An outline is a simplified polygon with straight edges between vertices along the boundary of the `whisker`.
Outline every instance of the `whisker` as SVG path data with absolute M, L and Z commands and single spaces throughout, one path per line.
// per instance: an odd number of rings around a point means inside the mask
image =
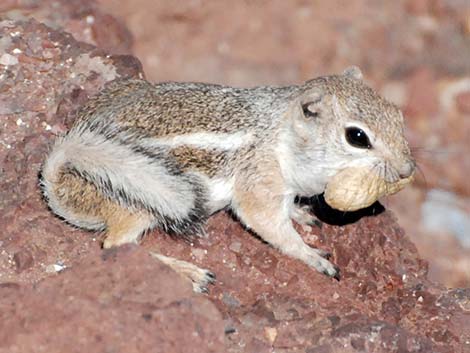
M 400 175 L 397 169 L 396 169 L 392 167 L 391 169 L 392 179 L 393 181 L 397 181 L 400 180 Z
M 380 161 L 379 163 L 377 160 L 372 166 L 370 169 L 371 172 L 377 174 L 380 178 L 381 176 L 382 170 Z
M 380 172 L 380 164 L 377 160 L 372 166 L 371 168 L 371 172 L 373 172 L 379 174 Z
M 427 189 L 428 189 L 428 183 L 425 175 L 420 165 L 417 162 L 416 167 L 416 168 L 422 178 L 422 179 L 424 183 L 424 188 Z
M 424 154 L 428 156 L 429 155 L 435 155 L 454 154 L 459 152 L 457 151 L 451 151 L 445 147 L 443 146 L 438 149 L 432 148 L 418 147 L 414 147 L 410 148 L 413 157 L 421 156 Z

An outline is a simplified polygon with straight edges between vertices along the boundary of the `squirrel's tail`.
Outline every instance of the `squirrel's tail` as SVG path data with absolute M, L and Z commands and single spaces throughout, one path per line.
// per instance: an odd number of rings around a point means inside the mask
M 164 148 L 143 146 L 131 136 L 123 132 L 110 135 L 86 129 L 73 129 L 65 136 L 57 140 L 43 166 L 41 174 L 41 183 L 44 194 L 52 211 L 71 223 L 82 228 L 93 229 L 101 229 L 106 227 L 106 221 L 93 210 L 93 200 L 112 202 L 126 209 L 138 211 L 145 211 L 152 215 L 156 224 L 173 234 L 183 234 L 200 231 L 199 225 L 208 216 L 205 207 L 205 197 L 206 193 L 202 184 L 196 176 L 182 173 L 168 155 Z

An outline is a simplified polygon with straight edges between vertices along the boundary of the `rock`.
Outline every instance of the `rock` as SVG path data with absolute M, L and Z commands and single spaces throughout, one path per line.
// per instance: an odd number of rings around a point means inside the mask
M 2 168 L 2 187 L 0 191 L 0 224 L 4 227 L 1 238 L 2 250 L 14 262 L 0 261 L 2 280 L 7 281 L 13 279 L 21 281 L 38 280 L 46 275 L 40 264 L 53 264 L 69 255 L 80 253 L 84 249 L 76 246 L 79 239 L 77 231 L 70 228 L 66 231 L 70 236 L 52 240 L 43 233 L 57 234 L 62 225 L 58 219 L 49 218 L 50 214 L 42 201 L 38 186 L 38 172 L 49 145 L 57 134 L 65 132 L 74 116 L 69 114 L 86 100 L 87 96 L 94 94 L 109 80 L 127 75 L 142 76 L 141 66 L 135 58 L 130 60 L 117 56 L 108 55 L 90 45 L 78 42 L 65 32 L 54 30 L 34 20 L 20 21 L 2 20 L 0 24 L 0 38 L 10 38 L 2 43 L 2 50 L 18 59 L 17 65 L 7 67 L 1 72 L 2 86 L 0 93 L 0 113 L 2 124 L 0 135 L 0 164 Z M 90 236 L 85 246 L 98 244 Z
M 40 0 L 42 1 L 15 2 L 3 1 L 0 5 L 0 12 L 3 18 L 9 18 L 13 20 L 27 20 L 32 17 L 54 29 L 61 28 L 72 35 L 76 40 L 97 46 L 112 54 L 130 54 L 132 45 L 132 36 L 127 27 L 114 17 L 104 12 L 99 8 L 94 0 L 69 1 L 65 0 Z M 41 46 L 40 42 L 34 40 L 30 42 L 32 48 Z
M 5 53 L 0 58 L 0 65 L 7 66 L 15 65 L 18 64 L 18 60 L 15 56 Z
M 21 272 L 33 266 L 34 260 L 31 253 L 28 249 L 22 249 L 21 251 L 17 252 L 13 255 L 13 260 L 15 264 L 17 272 Z
M 470 115 L 470 88 L 469 86 L 469 90 L 458 95 L 457 95 L 456 99 L 456 103 L 459 111 L 463 114 L 465 114 Z
M 35 286 L 0 287 L 0 352 L 37 352 L 39 346 L 41 351 L 53 352 L 101 352 L 110 351 L 131 353 L 136 352 L 211 352 L 215 353 L 224 352 L 223 322 L 220 314 L 210 301 L 193 293 L 191 284 L 174 275 L 171 269 L 154 261 L 143 248 L 123 247 L 117 251 L 107 252 L 105 256 L 85 255 L 79 264 L 68 270 Z
M 236 334 L 230 335 L 229 348 L 234 351 L 249 351 L 256 348 L 258 352 L 268 352 L 273 348 L 299 352 L 320 347 L 333 351 L 352 352 L 360 346 L 369 352 L 388 352 L 393 347 L 392 351 L 416 352 L 423 351 L 449 352 L 453 349 L 464 353 L 466 332 L 470 329 L 469 325 L 457 329 L 458 333 L 450 333 L 449 327 L 456 329 L 457 321 L 452 318 L 462 315 L 468 317 L 470 312 L 458 310 L 455 302 L 450 294 L 426 279 L 427 266 L 418 256 L 414 246 L 396 225 L 393 217 L 388 211 L 374 217 L 366 217 L 355 223 L 339 227 L 324 224 L 316 246 L 332 251 L 335 261 L 341 268 L 344 277 L 338 282 L 328 279 L 299 262 L 286 257 L 245 232 L 242 227 L 223 214 L 219 214 L 209 220 L 208 231 L 209 237 L 194 244 L 196 248 L 207 249 L 209 255 L 195 262 L 201 266 L 213 270 L 217 275 L 218 282 L 210 291 L 209 297 L 216 305 L 224 317 L 230 317 Z M 172 240 L 163 238 L 157 233 L 146 238 L 142 246 L 150 248 L 157 247 L 165 254 L 191 260 L 191 251 Z M 235 243 L 241 243 L 244 252 L 234 257 L 231 247 Z M 245 257 L 253 259 L 247 266 Z M 245 350 L 236 348 L 245 343 Z M 441 301 L 450 303 L 442 308 Z M 231 305 L 235 297 L 237 305 Z M 439 332 L 447 332 L 441 337 Z M 457 339 L 453 344 L 451 337 Z
M 429 10 L 430 5 L 429 4 L 426 0 L 407 0 L 405 3 L 406 10 L 412 14 L 415 15 L 421 15 L 426 14 Z
M 433 70 L 425 67 L 425 68 L 418 69 L 410 75 L 408 83 L 408 99 L 405 107 L 404 108 L 405 115 L 410 115 L 417 118 L 425 117 L 429 119 L 429 117 L 435 117 L 439 109 L 438 92 L 436 86 L 436 79 Z

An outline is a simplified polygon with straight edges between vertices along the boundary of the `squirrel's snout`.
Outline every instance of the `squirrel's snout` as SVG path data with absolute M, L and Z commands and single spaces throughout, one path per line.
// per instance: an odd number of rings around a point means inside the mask
M 405 179 L 409 177 L 414 173 L 416 166 L 416 162 L 413 160 L 409 160 L 405 162 L 402 165 L 399 170 L 399 175 L 401 179 Z

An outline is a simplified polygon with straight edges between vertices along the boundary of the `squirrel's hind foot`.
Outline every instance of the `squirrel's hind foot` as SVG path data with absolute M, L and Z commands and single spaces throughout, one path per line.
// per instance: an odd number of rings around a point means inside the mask
M 170 257 L 154 252 L 150 252 L 151 256 L 161 261 L 170 267 L 178 273 L 191 280 L 193 285 L 193 290 L 198 293 L 208 293 L 208 286 L 215 283 L 216 277 L 214 273 L 206 269 L 199 268 L 199 267 L 191 263 Z

